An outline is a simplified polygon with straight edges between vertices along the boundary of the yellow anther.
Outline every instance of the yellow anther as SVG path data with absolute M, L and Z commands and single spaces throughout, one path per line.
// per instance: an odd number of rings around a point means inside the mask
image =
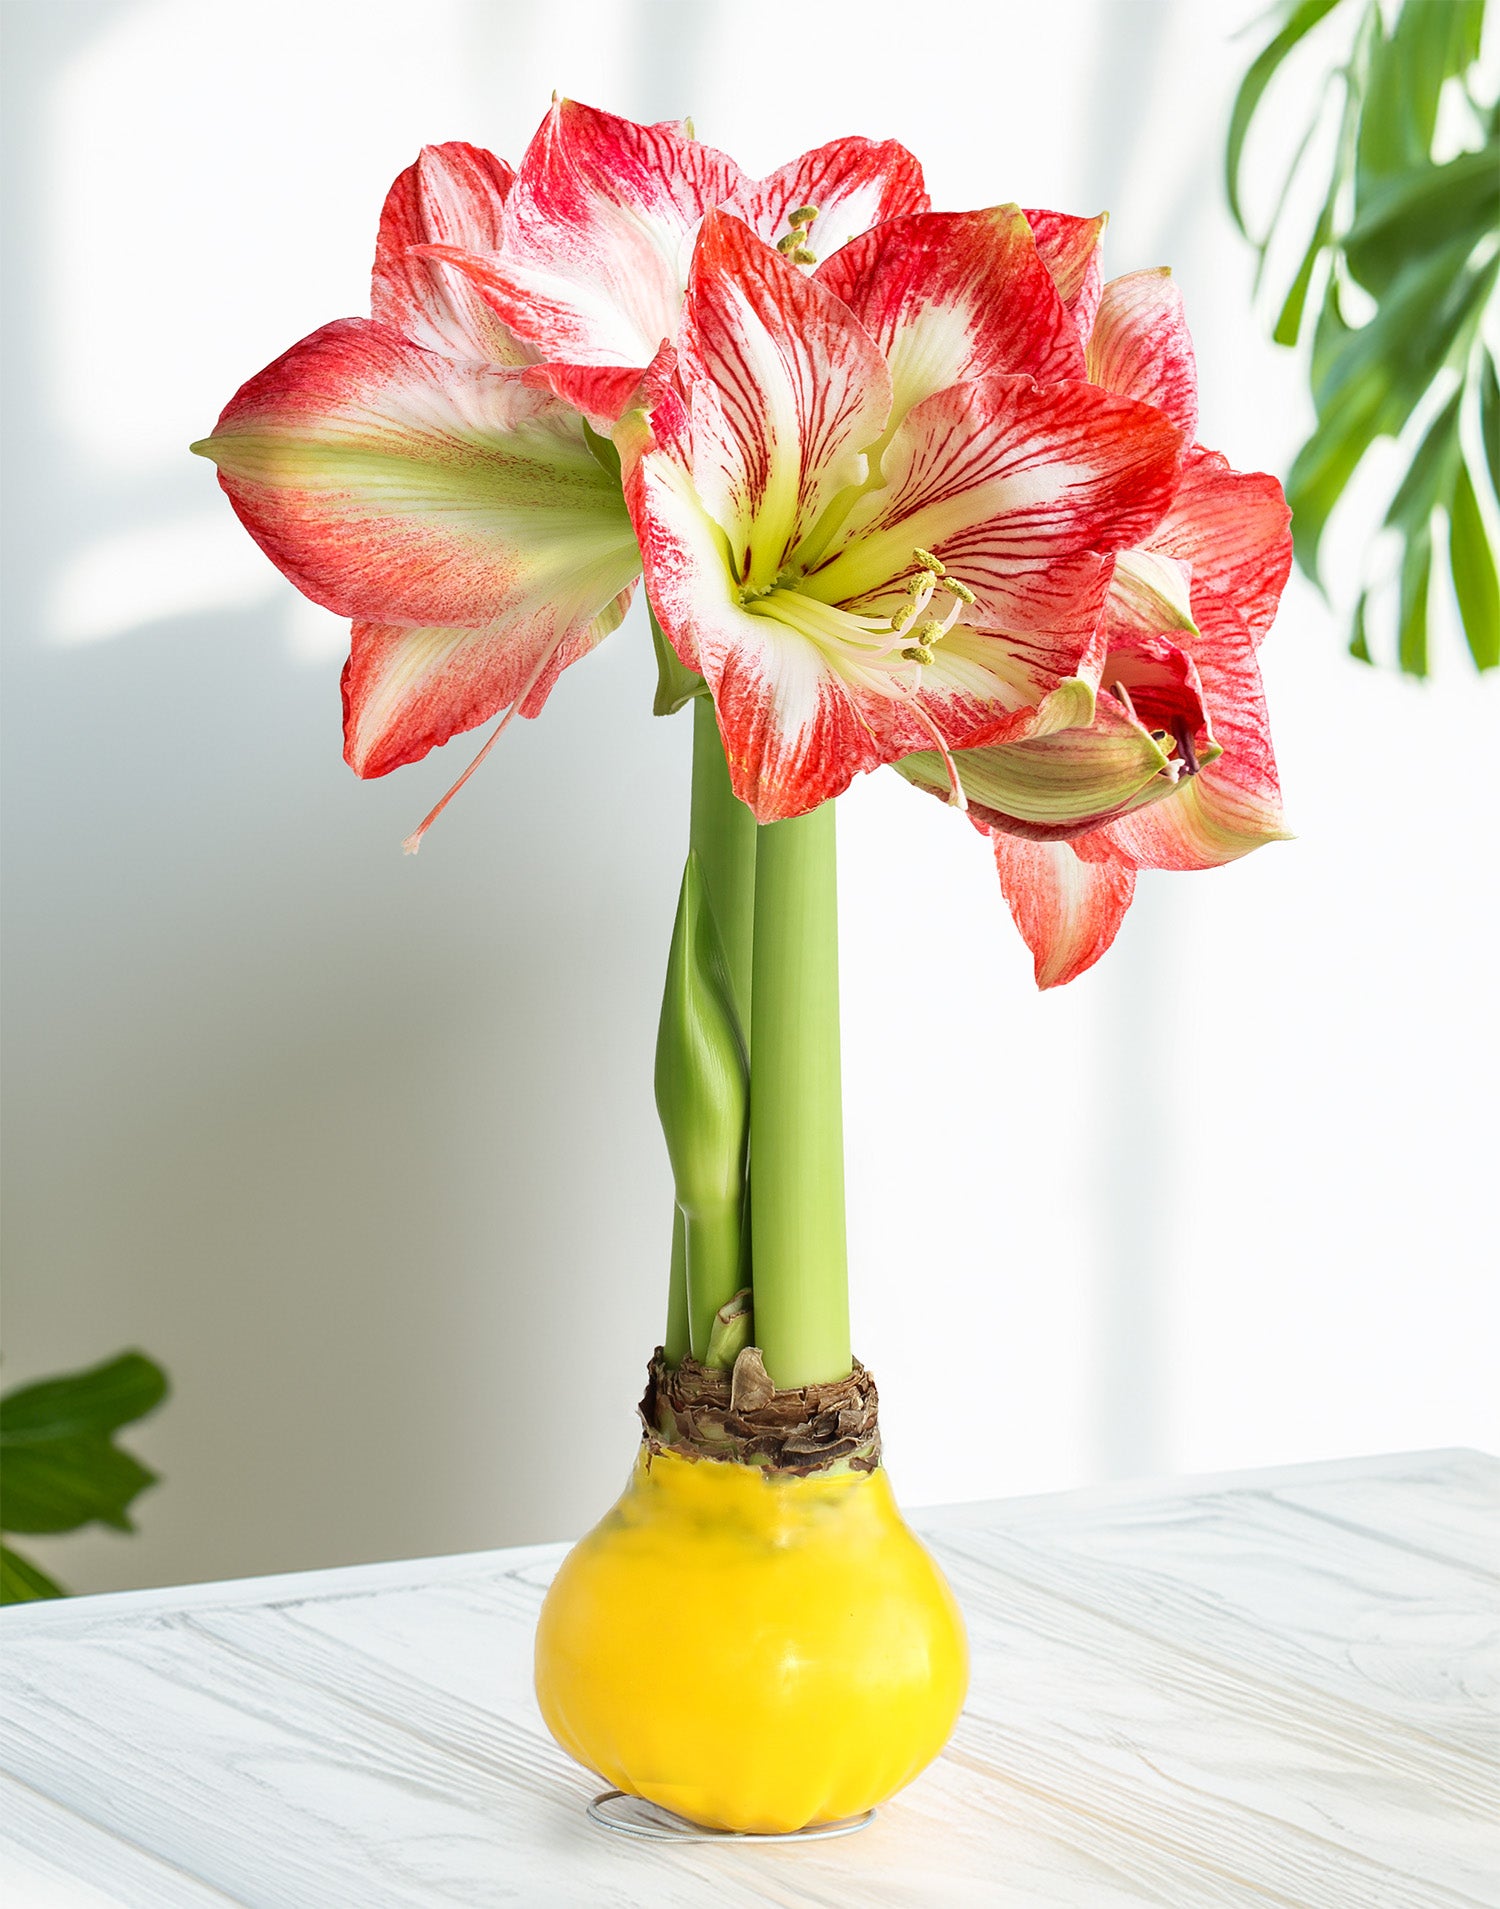
M 787 218 L 788 224 L 795 228 L 810 225 L 818 216 L 818 209 L 811 205 L 804 205 L 788 213 Z
M 784 256 L 790 255 L 801 246 L 801 235 L 793 231 L 777 241 L 776 249 Z
M 974 593 L 965 584 L 950 576 L 944 576 L 941 587 L 949 592 L 965 605 L 974 605 L 976 601 Z
M 813 265 L 817 263 L 817 254 L 805 246 L 798 244 L 788 255 L 793 263 L 801 265 Z
M 932 554 L 918 547 L 913 553 L 915 562 L 935 577 L 942 578 L 946 576 L 946 570 L 944 564 Z
M 924 644 L 916 644 L 903 649 L 902 655 L 905 660 L 916 662 L 922 665 L 930 665 L 934 659 L 932 650 Z

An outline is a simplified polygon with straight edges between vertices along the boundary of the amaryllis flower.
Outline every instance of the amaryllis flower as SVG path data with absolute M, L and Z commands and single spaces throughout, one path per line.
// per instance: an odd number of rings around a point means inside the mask
M 524 381 L 530 350 L 511 335 L 465 276 L 409 247 L 436 234 L 484 246 L 494 241 L 511 181 L 507 167 L 471 147 L 430 148 L 393 186 L 382 217 L 372 289 L 372 319 L 340 319 L 308 336 L 241 388 L 197 450 L 215 461 L 224 490 L 251 535 L 306 596 L 353 621 L 351 655 L 343 676 L 346 760 L 361 776 L 383 775 L 508 707 L 536 714 L 561 671 L 622 620 L 639 570 L 638 551 L 617 481 L 591 450 L 579 415 Z
M 750 178 L 725 154 L 696 140 L 683 124 L 641 125 L 569 100 L 558 100 L 526 151 L 507 202 L 503 231 L 490 248 L 456 239 L 430 243 L 429 256 L 470 277 L 496 313 L 546 367 L 535 377 L 608 429 L 635 397 L 642 375 L 664 342 L 675 341 L 694 240 L 703 217 L 714 206 L 735 212 L 761 237 L 806 265 L 828 257 L 850 240 L 893 216 L 926 210 L 929 202 L 916 158 L 896 142 L 845 137 L 805 154 L 761 181 Z
M 1139 868 L 1202 869 L 1229 861 L 1286 834 L 1255 650 L 1274 616 L 1291 561 L 1289 514 L 1275 478 L 1232 471 L 1223 457 L 1196 445 L 1187 453 L 1173 503 L 1147 538 L 1117 558 L 1101 628 L 1106 650 L 1094 723 L 1058 735 L 962 752 L 954 759 L 973 820 L 992 835 L 1001 883 L 1045 988 L 1073 979 L 1108 949 L 1132 897 Z M 1087 344 L 1088 375 L 1099 386 L 1155 404 L 1192 442 L 1197 426 L 1196 374 L 1179 294 L 1167 274 L 1143 271 L 1105 286 Z M 908 778 L 938 793 L 947 791 L 948 766 L 929 752 L 899 765 Z
M 959 746 L 1046 735 L 1090 720 L 1103 652 L 1099 629 L 1116 553 L 1151 534 L 1175 494 L 1182 435 L 1159 408 L 1087 383 L 1081 342 L 1020 210 L 1011 206 L 978 213 L 906 215 L 846 245 L 810 277 L 728 212 L 710 212 L 695 246 L 679 340 L 679 382 L 617 431 L 654 612 L 683 662 L 704 674 L 713 695 L 735 790 L 763 821 L 798 814 L 837 794 L 858 774 L 932 743 L 943 754 Z
M 344 683 L 346 760 L 362 776 L 382 775 L 501 712 L 537 715 L 559 674 L 620 622 L 639 571 L 638 550 L 605 447 L 590 443 L 579 408 L 607 428 L 665 339 L 675 338 L 690 241 L 708 205 L 732 201 L 764 231 L 790 237 L 789 251 L 807 253 L 812 225 L 825 255 L 884 216 L 927 206 L 917 161 L 893 142 L 837 140 L 759 182 L 676 126 L 645 127 L 563 100 L 552 107 L 517 173 L 495 156 L 461 143 L 430 147 L 394 182 L 380 220 L 369 320 L 343 319 L 312 334 L 242 388 L 197 450 L 214 459 L 234 509 L 267 554 L 310 598 L 354 621 Z

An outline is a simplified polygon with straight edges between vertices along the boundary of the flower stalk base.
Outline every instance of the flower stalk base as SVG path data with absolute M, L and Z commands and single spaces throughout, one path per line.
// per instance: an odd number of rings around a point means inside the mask
M 880 1464 L 878 1396 L 872 1375 L 856 1360 L 848 1378 L 831 1383 L 778 1390 L 771 1385 L 758 1349 L 749 1345 L 740 1352 L 731 1371 L 716 1370 L 689 1358 L 672 1369 L 660 1348 L 649 1364 L 647 1388 L 640 1407 L 648 1453 L 671 1451 L 683 1456 L 757 1466 L 781 1474 L 804 1476 L 836 1471 L 873 1472 Z

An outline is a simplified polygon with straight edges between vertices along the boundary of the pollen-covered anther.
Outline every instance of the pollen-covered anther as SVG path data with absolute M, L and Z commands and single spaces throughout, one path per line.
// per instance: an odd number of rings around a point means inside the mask
M 901 653 L 904 659 L 913 662 L 923 665 L 929 665 L 934 661 L 933 650 L 925 644 L 914 644 L 903 649 Z
M 805 204 L 789 212 L 787 218 L 790 229 L 777 243 L 777 250 L 794 264 L 813 265 L 817 263 L 817 257 L 808 244 L 812 225 L 818 215 L 818 208 Z
M 923 569 L 931 573 L 933 577 L 941 579 L 947 577 L 946 566 L 933 554 L 921 548 L 915 548 L 913 552 L 914 561 Z
M 973 591 L 960 581 L 950 575 L 944 574 L 939 587 L 954 595 L 962 606 L 973 606 L 977 600 Z

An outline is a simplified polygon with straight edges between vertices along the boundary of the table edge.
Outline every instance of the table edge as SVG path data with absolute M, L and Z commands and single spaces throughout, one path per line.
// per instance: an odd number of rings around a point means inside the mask
M 0 1635 L 9 1638 L 63 1634 L 119 1619 L 251 1604 L 271 1605 L 376 1593 L 547 1565 L 562 1555 L 574 1540 L 563 1540 L 444 1555 L 324 1567 L 310 1570 L 81 1595 L 11 1605 L 0 1610 Z M 1394 1479 L 1458 1461 L 1480 1461 L 1500 1471 L 1500 1457 L 1474 1448 L 1454 1448 L 1317 1461 L 1215 1473 L 1168 1475 L 1120 1481 L 1006 1499 L 904 1507 L 910 1523 L 921 1534 L 980 1523 L 1005 1525 L 1180 1496 L 1204 1496 L 1239 1490 L 1274 1490 L 1377 1477 Z

